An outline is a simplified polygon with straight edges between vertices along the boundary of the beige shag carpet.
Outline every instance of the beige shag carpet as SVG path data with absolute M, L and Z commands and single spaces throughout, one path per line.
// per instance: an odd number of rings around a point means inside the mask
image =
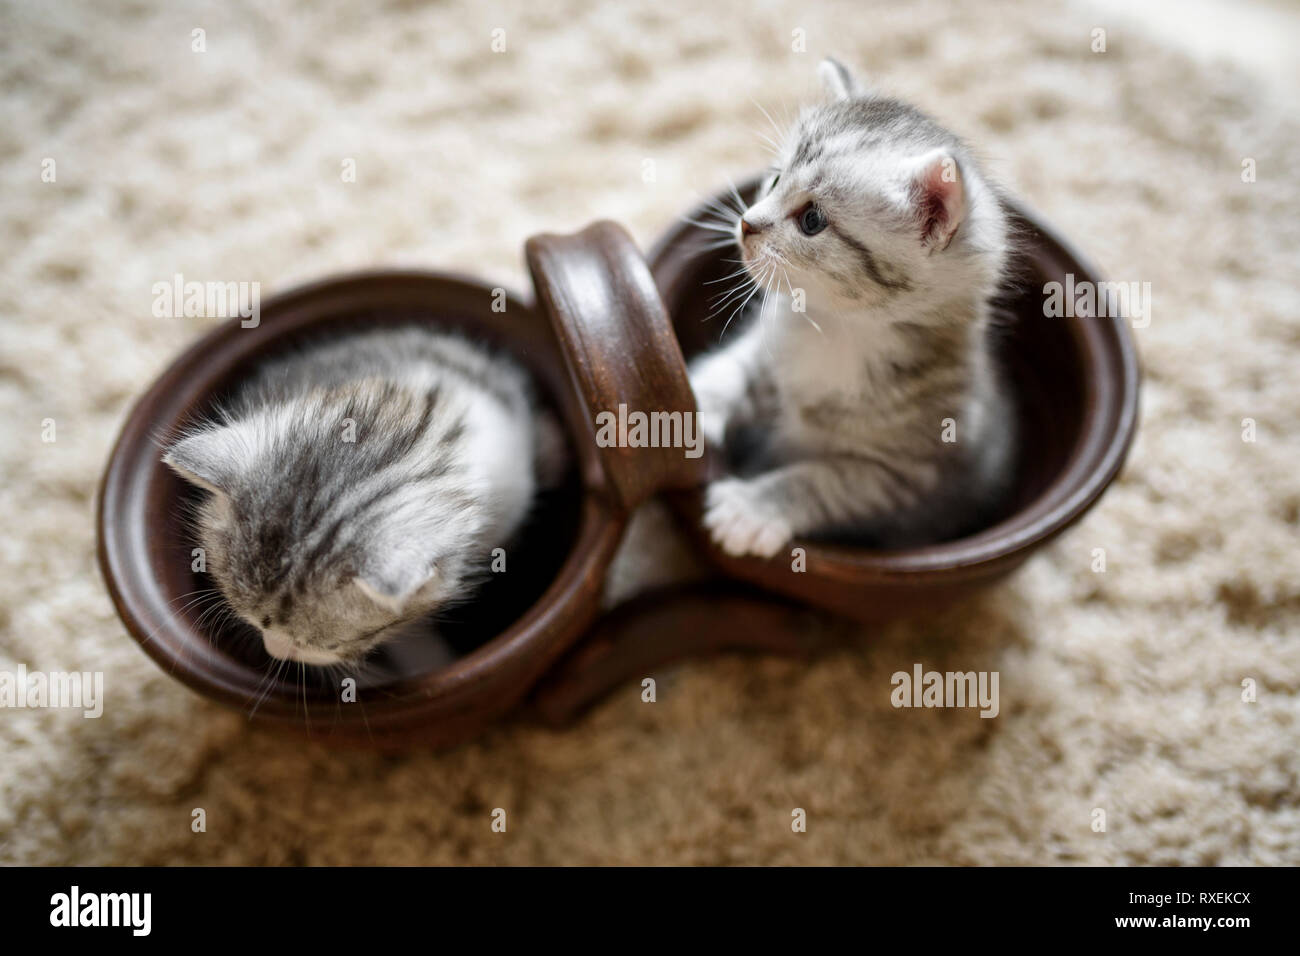
M 975 3 L 754 2 L 510 3 L 57 3 L 0 1 L 0 450 L 0 670 L 103 670 L 107 704 L 98 721 L 65 711 L 0 710 L 0 863 L 1265 864 L 1300 863 L 1300 445 L 1299 128 L 1286 103 L 1294 94 L 1255 70 L 1250 48 L 1219 61 L 1107 6 L 1010 0 Z M 151 284 L 172 277 L 260 280 L 265 294 L 317 276 L 379 264 L 457 268 L 524 288 L 521 245 L 528 234 L 612 216 L 648 244 L 686 204 L 762 161 L 760 103 L 778 115 L 815 93 L 815 60 L 832 51 L 977 141 L 999 175 L 1117 279 L 1152 282 L 1153 322 L 1137 334 L 1146 374 L 1140 436 L 1122 477 L 1088 518 L 1000 588 L 955 611 L 873 632 L 812 663 L 731 656 L 662 673 L 653 706 L 631 686 L 564 733 L 509 723 L 455 752 L 394 757 L 335 751 L 265 732 L 175 683 L 144 656 L 116 619 L 95 565 L 92 511 L 99 472 L 131 400 L 211 320 L 153 318 Z M 1002 713 L 989 721 L 968 710 L 894 710 L 889 676 L 918 662 L 937 670 L 998 670 Z M 495 807 L 508 809 L 507 833 L 490 830 Z M 807 832 L 791 832 L 791 809 L 807 810 Z M 1106 548 L 1107 572 L 1091 571 L 1093 548 Z M 207 833 L 191 832 L 193 809 L 206 810 Z M 1107 29 L 1106 52 L 1091 51 L 1096 27 Z M 1242 441 L 1243 418 L 1256 421 L 1257 441 Z M 1257 182 L 1242 182 L 1245 158 L 1256 160 Z M 342 182 L 343 160 L 355 159 L 356 183 Z M 506 51 L 490 50 L 494 29 L 505 29 Z M 56 441 L 41 441 L 45 418 L 56 420 Z M 42 182 L 43 160 L 55 160 L 56 181 Z

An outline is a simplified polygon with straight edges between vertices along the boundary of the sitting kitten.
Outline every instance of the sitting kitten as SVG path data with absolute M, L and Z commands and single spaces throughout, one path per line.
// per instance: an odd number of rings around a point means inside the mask
M 861 90 L 843 65 L 828 59 L 819 69 L 832 101 L 803 112 L 782 151 L 779 164 L 735 227 L 744 267 L 766 299 L 746 328 L 723 347 L 692 362 L 691 375 L 706 441 L 725 450 L 737 473 L 708 487 L 704 522 L 717 544 L 729 553 L 773 556 L 796 535 L 825 534 L 861 536 L 882 547 L 937 541 L 961 533 L 1003 494 L 1012 469 L 1014 417 L 1005 384 L 991 354 L 990 302 L 1005 277 L 1009 256 L 1009 225 L 999 198 L 959 139 L 908 105 Z
M 450 334 L 410 327 L 348 335 L 264 367 L 215 421 L 203 423 L 170 446 L 163 460 L 183 477 L 209 492 L 198 514 L 199 542 L 206 551 L 207 567 L 233 611 L 261 633 L 267 653 L 276 658 L 322 665 L 358 659 L 401 628 L 462 597 L 489 563 L 492 549 L 506 545 L 525 519 L 537 484 L 535 457 L 547 480 L 560 471 L 562 440 L 554 421 L 537 411 L 525 373 L 512 362 Z

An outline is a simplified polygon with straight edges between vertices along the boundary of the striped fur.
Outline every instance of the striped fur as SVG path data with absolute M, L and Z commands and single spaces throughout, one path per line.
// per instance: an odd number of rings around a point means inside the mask
M 1006 278 L 1011 246 L 1004 205 L 961 140 L 909 105 L 865 91 L 841 64 L 828 60 L 821 68 L 831 101 L 804 111 L 786 137 L 773 173 L 735 227 L 746 277 L 761 293 L 739 333 L 691 365 L 706 441 L 726 449 L 735 474 L 708 489 L 705 521 L 717 543 L 731 553 L 773 556 L 795 535 L 855 536 L 886 547 L 923 543 L 959 535 L 997 509 L 1014 465 L 1015 416 L 991 347 L 991 301 Z M 799 224 L 810 206 L 815 208 L 811 234 Z
M 552 457 L 559 445 L 553 423 L 536 415 L 526 375 L 513 363 L 452 335 L 410 327 L 357 334 L 320 344 L 262 369 L 214 419 L 189 431 L 169 448 L 163 460 L 181 475 L 210 492 L 199 510 L 197 528 L 208 568 L 233 610 L 261 633 L 269 654 L 320 665 L 358 658 L 408 623 L 463 597 L 486 568 L 493 548 L 505 546 L 524 520 L 535 492 L 534 458 L 543 450 Z

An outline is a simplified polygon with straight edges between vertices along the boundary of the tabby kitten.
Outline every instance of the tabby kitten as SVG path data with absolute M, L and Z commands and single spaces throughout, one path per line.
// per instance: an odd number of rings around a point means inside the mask
M 862 89 L 840 63 L 827 59 L 819 69 L 831 101 L 803 111 L 783 145 L 775 170 L 734 227 L 744 268 L 764 299 L 742 332 L 692 364 L 691 375 L 706 441 L 725 450 L 735 473 L 708 487 L 704 522 L 718 545 L 731 554 L 775 555 L 796 535 L 851 535 L 885 547 L 937 541 L 969 530 L 1004 494 L 1013 465 L 1015 438 L 1008 389 L 992 356 L 991 301 L 1006 276 L 1010 251 L 1008 219 L 998 195 L 959 139 L 913 107 Z
M 409 327 L 347 335 L 264 367 L 214 419 L 198 425 L 169 447 L 163 459 L 175 472 L 209 492 L 197 515 L 197 534 L 210 572 L 230 607 L 261 634 L 267 653 L 276 658 L 318 665 L 354 660 L 451 601 L 463 599 L 488 567 L 492 550 L 506 545 L 525 519 L 540 477 L 554 481 L 562 467 L 562 441 L 555 423 L 537 411 L 525 373 L 512 362 L 452 334 Z

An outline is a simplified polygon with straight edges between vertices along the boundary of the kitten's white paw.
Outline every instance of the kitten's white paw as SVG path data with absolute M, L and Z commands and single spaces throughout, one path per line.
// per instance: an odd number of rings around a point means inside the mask
M 706 492 L 704 523 L 714 541 L 727 553 L 738 556 L 749 554 L 764 557 L 773 557 L 793 536 L 793 529 L 785 517 L 748 482 L 738 479 L 724 479 L 711 483 Z

